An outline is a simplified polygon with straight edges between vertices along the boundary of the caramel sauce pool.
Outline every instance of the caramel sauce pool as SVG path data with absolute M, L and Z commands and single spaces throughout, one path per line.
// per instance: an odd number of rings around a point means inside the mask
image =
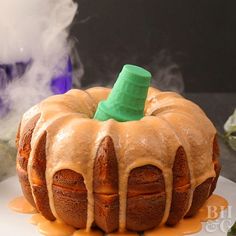
M 23 196 L 19 197 L 18 197 L 12 200 L 9 204 L 9 208 L 14 211 L 21 213 L 28 214 L 32 214 L 37 212 L 37 210 L 30 204 L 28 202 Z
M 212 195 L 194 217 L 184 219 L 178 224 L 174 227 L 171 227 L 163 226 L 153 230 L 147 231 L 143 234 L 146 236 L 164 236 L 162 235 L 169 236 L 183 236 L 187 234 L 193 234 L 198 232 L 202 230 L 202 226 L 201 222 L 204 222 L 209 220 L 213 220 L 217 219 L 220 215 L 222 210 L 226 209 L 228 207 L 228 203 L 224 198 L 217 195 Z
M 144 236 L 183 236 L 187 234 L 191 234 L 199 232 L 202 228 L 202 222 L 210 220 L 216 220 L 220 215 L 222 210 L 226 209 L 228 206 L 228 202 L 224 198 L 217 195 L 212 195 L 206 202 L 204 205 L 195 216 L 190 218 L 184 219 L 178 224 L 174 227 L 161 226 L 155 229 L 144 232 Z M 40 233 L 47 236 L 102 236 L 104 235 L 101 231 L 97 230 L 85 231 L 87 230 L 78 230 L 61 222 L 57 220 L 53 222 L 47 220 L 40 214 L 34 214 L 30 220 L 30 223 L 36 225 Z M 28 203 L 24 197 L 18 197 L 9 203 L 9 207 L 13 210 L 22 213 L 36 213 L 36 210 Z M 136 236 L 139 234 L 132 232 L 126 232 L 122 233 L 119 232 L 107 234 L 107 236 Z

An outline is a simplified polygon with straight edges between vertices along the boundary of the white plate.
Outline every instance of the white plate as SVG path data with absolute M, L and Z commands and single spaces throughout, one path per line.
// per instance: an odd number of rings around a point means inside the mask
M 8 208 L 8 202 L 18 196 L 22 195 L 18 181 L 16 175 L 0 183 L 0 236 L 40 236 L 37 230 L 37 227 L 28 223 L 28 222 L 31 217 L 31 215 L 20 214 L 12 211 Z M 229 214 L 225 211 L 223 216 L 219 219 L 208 225 L 204 224 L 202 231 L 193 236 L 205 236 L 209 235 L 213 236 L 225 236 L 226 232 L 230 225 L 232 225 L 236 219 L 236 183 L 233 182 L 223 177 L 220 177 L 218 183 L 215 193 L 220 195 L 227 199 L 231 208 L 232 205 L 231 215 Z M 212 232 L 206 232 L 210 230 Z M 228 213 L 230 213 L 229 209 Z

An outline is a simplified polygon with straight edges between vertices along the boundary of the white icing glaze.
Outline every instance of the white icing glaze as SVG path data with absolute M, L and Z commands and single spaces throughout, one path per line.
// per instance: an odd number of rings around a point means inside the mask
M 93 222 L 94 218 L 93 179 L 93 169 L 94 161 L 99 146 L 102 140 L 106 135 L 112 138 L 118 161 L 119 175 L 119 187 L 120 209 L 119 222 L 120 230 L 124 230 L 126 223 L 126 203 L 128 176 L 131 170 L 144 165 L 151 164 L 162 170 L 165 182 L 166 196 L 167 196 L 165 212 L 162 222 L 166 222 L 170 210 L 173 184 L 172 169 L 176 152 L 179 147 L 183 146 L 187 156 L 191 179 L 191 193 L 199 185 L 209 178 L 215 176 L 214 166 L 212 162 L 212 146 L 216 131 L 213 125 L 198 106 L 175 93 L 169 92 L 162 92 L 154 88 L 150 88 L 146 102 L 145 111 L 145 117 L 139 121 L 122 122 L 118 122 L 112 119 L 104 122 L 97 121 L 92 119 L 95 110 L 99 101 L 106 99 L 111 89 L 103 88 L 93 88 L 86 91 L 78 90 L 72 90 L 65 94 L 51 97 L 45 100 L 38 105 L 30 109 L 23 117 L 21 125 L 21 132 L 29 120 L 36 115 L 40 113 L 40 118 L 36 126 L 32 137 L 31 144 L 32 148 L 28 164 L 28 171 L 30 184 L 33 185 L 34 181 L 32 174 L 32 161 L 38 141 L 43 132 L 47 131 L 46 158 L 47 158 L 46 175 L 47 186 L 51 210 L 55 217 L 60 220 L 57 215 L 54 205 L 52 190 L 52 180 L 55 173 L 62 169 L 71 169 L 83 175 L 88 194 L 87 230 L 89 230 Z M 190 198 L 189 207 L 193 199 Z

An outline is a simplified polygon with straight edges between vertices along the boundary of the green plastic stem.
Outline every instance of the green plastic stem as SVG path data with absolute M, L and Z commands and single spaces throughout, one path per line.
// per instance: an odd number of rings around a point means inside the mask
M 95 114 L 94 119 L 104 121 L 109 119 L 113 119 L 122 122 L 136 120 L 140 120 L 144 115 L 144 108 L 149 86 L 150 86 L 151 77 L 152 77 L 150 72 L 140 67 L 133 65 L 125 65 L 120 73 L 116 82 L 113 87 L 112 91 L 106 100 L 99 103 L 97 110 Z

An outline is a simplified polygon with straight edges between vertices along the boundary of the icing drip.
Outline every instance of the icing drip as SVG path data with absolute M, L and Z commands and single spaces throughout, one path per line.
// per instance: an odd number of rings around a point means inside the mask
M 67 94 L 54 96 L 47 99 L 27 112 L 22 119 L 21 132 L 23 131 L 25 125 L 30 118 L 40 113 L 40 118 L 36 126 L 32 137 L 31 144 L 32 148 L 28 164 L 28 171 L 30 184 L 33 185 L 32 173 L 32 161 L 37 143 L 41 135 L 46 131 L 47 135 L 46 156 L 47 160 L 46 173 L 46 179 L 50 205 L 52 211 L 55 217 L 59 219 L 56 212 L 53 199 L 52 186 L 53 177 L 56 172 L 63 169 L 70 169 L 82 175 L 88 192 L 87 231 L 91 228 L 94 218 L 93 177 L 93 168 L 96 155 L 99 146 L 104 137 L 109 136 L 112 138 L 118 161 L 119 181 L 119 198 L 120 204 L 119 223 L 120 231 L 124 231 L 126 226 L 126 216 L 127 186 L 129 174 L 131 170 L 137 167 L 150 164 L 159 168 L 162 172 L 165 180 L 166 202 L 166 206 L 164 216 L 162 221 L 165 223 L 168 217 L 170 211 L 173 183 L 172 169 L 177 149 L 182 146 L 186 152 L 191 178 L 191 193 L 199 185 L 207 179 L 215 176 L 214 166 L 212 160 L 212 146 L 216 131 L 214 127 L 198 106 L 187 100 L 175 93 L 165 92 L 150 88 L 145 109 L 145 117 L 139 121 L 122 122 L 122 123 L 112 120 L 101 122 L 91 119 L 93 116 L 99 101 L 106 99 L 111 90 L 104 88 L 93 88 L 86 91 L 76 90 L 71 90 Z M 191 206 L 192 196 L 189 202 L 189 207 Z

